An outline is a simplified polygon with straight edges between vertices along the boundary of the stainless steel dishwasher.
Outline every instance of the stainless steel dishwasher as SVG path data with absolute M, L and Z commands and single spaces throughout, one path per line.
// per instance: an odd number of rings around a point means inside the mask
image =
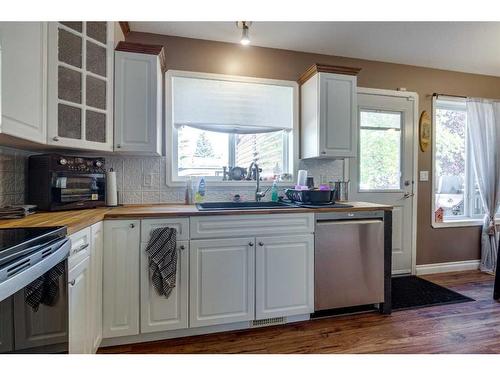
M 344 212 L 316 213 L 315 240 L 315 311 L 354 306 L 380 303 L 384 302 L 384 211 L 370 211 L 368 212 Z

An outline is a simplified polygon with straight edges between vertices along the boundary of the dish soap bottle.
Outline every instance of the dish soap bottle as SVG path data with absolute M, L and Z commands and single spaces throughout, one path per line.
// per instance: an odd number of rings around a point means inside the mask
M 271 200 L 274 202 L 278 202 L 279 197 L 278 194 L 278 190 L 277 181 L 275 180 L 272 185 L 271 194 Z
M 206 192 L 206 188 L 205 179 L 202 177 L 199 181 L 195 195 L 195 202 L 197 203 L 202 203 Z

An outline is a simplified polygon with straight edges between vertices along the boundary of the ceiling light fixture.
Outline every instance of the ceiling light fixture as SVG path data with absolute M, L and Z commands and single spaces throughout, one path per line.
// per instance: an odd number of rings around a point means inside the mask
M 249 28 L 252 22 L 246 21 L 237 21 L 236 24 L 238 28 L 242 30 L 242 35 L 240 41 L 241 44 L 244 45 L 249 45 L 250 43 L 249 32 Z

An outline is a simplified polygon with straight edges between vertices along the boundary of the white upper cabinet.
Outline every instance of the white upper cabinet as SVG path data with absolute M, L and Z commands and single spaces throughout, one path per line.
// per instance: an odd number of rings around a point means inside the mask
M 106 151 L 113 151 L 113 73 L 114 27 L 113 22 L 50 22 L 48 33 L 48 114 L 47 143 L 67 148 L 86 149 Z
M 115 53 L 115 134 L 114 147 L 115 151 L 156 155 L 162 155 L 162 86 L 164 66 L 164 49 L 160 46 L 145 46 L 132 43 L 120 42 Z
M 47 79 L 47 22 L 0 22 L 0 30 L 1 70 L 0 81 L 1 85 L 0 92 L 1 101 L 0 108 L 0 132 L 19 138 L 39 143 L 46 143 L 46 101 Z
M 300 78 L 301 88 L 301 158 L 336 158 L 355 157 L 357 153 L 357 111 L 356 94 L 357 80 L 356 75 L 360 69 L 330 66 L 315 64 Z

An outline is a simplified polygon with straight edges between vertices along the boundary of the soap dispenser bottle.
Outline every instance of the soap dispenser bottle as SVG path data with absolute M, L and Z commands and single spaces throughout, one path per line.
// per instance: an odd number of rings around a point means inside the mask
M 271 200 L 274 202 L 278 202 L 279 198 L 278 194 L 278 190 L 277 181 L 275 180 L 272 185 L 271 194 Z

